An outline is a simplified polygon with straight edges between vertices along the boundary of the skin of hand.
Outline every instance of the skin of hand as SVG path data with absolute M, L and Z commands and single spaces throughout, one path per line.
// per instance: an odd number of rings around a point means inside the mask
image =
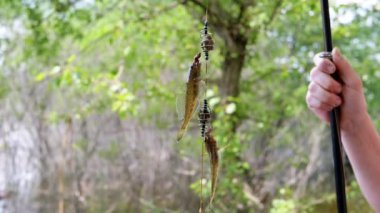
M 327 59 L 322 59 L 317 56 L 314 58 L 315 66 L 312 70 L 310 76 L 311 80 L 306 97 L 306 101 L 310 109 L 321 119 L 327 122 L 329 121 L 328 112 L 338 105 L 340 108 L 340 130 L 342 138 L 342 143 L 349 159 L 360 187 L 367 200 L 376 212 L 380 212 L 380 137 L 367 111 L 367 106 L 363 90 L 363 86 L 359 76 L 352 68 L 348 62 L 342 55 L 339 50 L 335 48 L 332 53 L 333 58 L 332 62 Z M 329 75 L 337 71 L 341 81 L 336 81 Z
M 328 112 L 332 110 L 335 107 L 340 106 L 341 113 L 340 114 L 340 123 L 341 131 L 350 131 L 365 118 L 367 113 L 367 107 L 361 79 L 356 72 L 352 69 L 350 65 L 337 48 L 335 48 L 332 53 L 333 58 L 333 62 L 327 59 L 321 59 L 318 55 L 314 57 L 314 62 L 316 66 L 311 70 L 310 76 L 311 82 L 309 85 L 308 92 L 306 96 L 306 101 L 310 109 L 321 119 L 329 123 L 329 117 Z M 330 75 L 337 71 L 342 82 L 335 81 Z

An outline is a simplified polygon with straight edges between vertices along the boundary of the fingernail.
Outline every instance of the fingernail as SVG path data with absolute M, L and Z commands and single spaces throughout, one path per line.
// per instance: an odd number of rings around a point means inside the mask
M 333 50 L 333 60 L 335 61 L 336 60 L 340 60 L 342 56 L 341 57 L 341 53 L 338 47 L 335 47 Z
M 327 71 L 330 73 L 334 73 L 335 72 L 335 68 L 333 64 L 329 61 L 327 68 Z

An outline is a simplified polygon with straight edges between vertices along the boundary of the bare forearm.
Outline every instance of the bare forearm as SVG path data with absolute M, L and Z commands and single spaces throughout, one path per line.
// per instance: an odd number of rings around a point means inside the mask
M 352 130 L 342 131 L 342 142 L 354 171 L 356 177 L 364 195 L 372 206 L 378 213 L 380 210 L 380 143 L 380 138 L 376 129 L 369 116 L 365 114 L 360 122 L 353 125 Z
M 318 117 L 327 122 L 329 121 L 329 116 L 328 112 L 335 107 L 340 107 L 340 126 L 343 145 L 349 158 L 359 184 L 365 196 L 376 212 L 380 212 L 380 137 L 367 112 L 367 107 L 363 89 L 363 85 L 360 76 L 352 68 L 348 61 L 347 61 L 336 47 L 332 52 L 333 60 L 321 59 L 318 55 L 314 57 L 315 67 L 311 70 L 310 77 L 311 80 L 306 97 L 306 101 L 309 107 Z M 337 81 L 330 76 L 334 72 L 338 73 L 341 81 Z

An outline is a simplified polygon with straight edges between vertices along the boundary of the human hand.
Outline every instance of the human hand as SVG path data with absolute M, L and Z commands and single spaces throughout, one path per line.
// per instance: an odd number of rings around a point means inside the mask
M 359 76 L 352 68 L 347 60 L 343 57 L 338 49 L 335 47 L 332 53 L 333 61 L 326 59 L 321 59 L 318 55 L 314 57 L 315 66 L 311 71 L 310 76 L 311 80 L 306 97 L 306 101 L 311 111 L 321 119 L 329 123 L 329 117 L 328 112 L 334 108 L 340 106 L 340 127 L 342 131 L 355 131 L 355 125 L 360 125 L 361 121 L 367 117 L 367 109 L 366 102 L 363 90 L 362 82 Z M 330 75 L 334 73 L 337 70 L 341 82 L 334 80 Z

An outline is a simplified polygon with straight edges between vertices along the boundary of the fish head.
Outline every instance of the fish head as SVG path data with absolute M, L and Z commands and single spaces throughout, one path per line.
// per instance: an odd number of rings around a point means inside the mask
M 200 56 L 201 58 L 201 53 L 198 53 L 194 58 L 192 65 L 191 65 L 189 70 L 188 73 L 187 81 L 189 82 L 195 80 L 200 80 L 201 67 Z
M 192 66 L 192 70 L 193 69 L 198 72 L 200 72 L 201 63 L 200 62 L 201 53 L 198 53 L 194 58 Z
M 209 138 L 213 136 L 211 134 L 213 129 L 211 128 L 213 127 L 209 127 L 206 132 L 206 137 Z

